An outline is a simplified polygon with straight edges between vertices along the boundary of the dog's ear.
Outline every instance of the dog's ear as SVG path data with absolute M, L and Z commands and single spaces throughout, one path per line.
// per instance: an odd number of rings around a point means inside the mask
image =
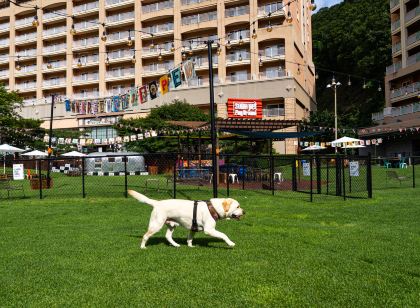
M 222 203 L 223 207 L 225 212 L 228 212 L 230 208 L 231 203 L 233 202 L 232 199 L 224 199 L 224 201 Z

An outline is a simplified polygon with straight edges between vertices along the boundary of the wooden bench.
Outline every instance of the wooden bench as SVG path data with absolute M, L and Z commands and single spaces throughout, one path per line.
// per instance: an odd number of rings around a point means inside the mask
M 21 190 L 23 193 L 24 198 L 25 196 L 24 188 L 23 184 L 23 180 L 15 181 L 14 182 L 13 177 L 14 176 L 5 174 L 6 175 L 0 175 L 0 192 L 3 190 L 7 191 L 7 195 L 9 199 L 10 197 L 10 192 L 12 191 Z
M 386 171 L 386 180 L 390 179 L 391 180 L 395 180 L 399 181 L 400 184 L 400 186 L 402 181 L 410 180 L 410 178 L 406 176 L 404 176 L 398 175 L 396 171 Z

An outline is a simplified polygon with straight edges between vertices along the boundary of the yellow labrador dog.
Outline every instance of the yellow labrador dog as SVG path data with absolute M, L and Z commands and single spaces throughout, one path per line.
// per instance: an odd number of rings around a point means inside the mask
M 225 234 L 215 229 L 217 219 L 228 218 L 238 219 L 245 213 L 236 200 L 229 198 L 214 198 L 207 201 L 198 201 L 196 208 L 196 225 L 193 227 L 193 214 L 195 201 L 175 199 L 161 200 L 153 200 L 133 190 L 127 192 L 133 197 L 139 201 L 147 204 L 153 207 L 149 223 L 148 231 L 144 235 L 140 247 L 144 249 L 149 238 L 156 233 L 166 224 L 168 227 L 166 234 L 166 238 L 171 245 L 178 248 L 180 245 L 174 241 L 172 237 L 175 227 L 182 226 L 190 231 L 187 240 L 188 247 L 193 247 L 192 242 L 195 231 L 204 231 L 205 234 L 222 239 L 232 248 L 235 244 Z

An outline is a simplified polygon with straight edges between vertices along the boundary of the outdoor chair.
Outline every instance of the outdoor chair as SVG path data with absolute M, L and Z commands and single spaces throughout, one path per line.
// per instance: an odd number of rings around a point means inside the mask
M 399 181 L 399 182 L 401 186 L 401 182 L 411 179 L 409 177 L 405 176 L 398 175 L 396 171 L 387 171 L 386 174 L 386 181 L 391 180 L 395 180 Z
M 391 168 L 392 166 L 392 165 L 388 160 L 384 160 L 384 167 L 387 168 Z
M 399 168 L 408 168 L 408 166 L 404 159 L 401 159 L 399 162 Z

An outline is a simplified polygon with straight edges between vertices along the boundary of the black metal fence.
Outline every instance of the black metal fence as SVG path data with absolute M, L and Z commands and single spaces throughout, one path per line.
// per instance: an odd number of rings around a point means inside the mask
M 72 197 L 85 198 L 100 196 L 127 196 L 127 190 L 133 189 L 158 198 L 190 198 L 199 196 L 205 199 L 212 197 L 212 182 L 217 178 L 219 196 L 241 196 L 246 191 L 253 191 L 257 193 L 274 195 L 280 198 L 294 198 L 311 201 L 320 196 L 328 195 L 343 198 L 372 198 L 372 184 L 376 179 L 376 173 L 372 171 L 372 164 L 376 162 L 369 157 L 353 156 L 329 156 L 311 155 L 299 156 L 257 155 L 220 155 L 217 174 L 213 174 L 211 155 L 177 154 L 140 154 L 124 156 L 117 153 L 112 156 L 83 157 L 79 158 L 19 159 L 0 161 L 5 164 L 6 175 L 0 178 L 0 198 L 18 197 L 22 196 L 36 198 Z M 13 165 L 23 165 L 25 180 L 13 180 Z

